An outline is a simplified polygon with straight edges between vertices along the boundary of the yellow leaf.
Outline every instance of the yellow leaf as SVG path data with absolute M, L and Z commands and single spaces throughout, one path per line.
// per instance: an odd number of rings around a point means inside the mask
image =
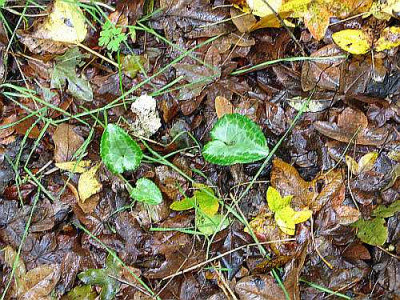
M 274 188 L 270 186 L 267 191 L 267 199 L 268 205 L 271 210 L 271 211 L 276 212 L 283 208 L 284 208 L 290 205 L 293 196 L 287 196 L 283 198 L 281 196 L 279 192 Z
M 370 152 L 361 157 L 358 163 L 359 169 L 359 173 L 366 172 L 372 169 L 378 157 L 378 153 L 376 152 Z
M 379 52 L 380 51 L 389 50 L 393 48 L 398 47 L 400 44 L 400 27 L 397 27 L 393 26 L 391 27 L 385 28 L 382 33 L 375 45 L 375 50 Z
M 280 8 L 282 4 L 282 0 L 268 0 L 268 5 L 262 0 L 245 0 L 252 11 L 252 14 L 260 17 L 264 17 L 270 15 L 275 15 L 275 13 L 279 12 Z
M 87 33 L 87 29 L 85 23 L 85 19 L 82 11 L 76 3 L 70 2 L 63 0 L 56 0 L 50 13 L 47 19 L 43 24 L 41 28 L 44 36 L 42 38 L 50 39 L 54 41 L 66 43 L 78 43 L 82 42 L 85 38 Z
M 370 50 L 371 46 L 371 38 L 363 31 L 359 29 L 346 29 L 332 34 L 332 38 L 337 45 L 344 50 L 352 54 L 359 55 L 365 54 Z
M 351 157 L 346 155 L 346 163 L 352 174 L 357 175 L 358 175 L 363 172 L 366 172 L 372 169 L 376 160 L 378 156 L 378 152 L 369 152 L 359 159 L 358 163 Z
M 312 211 L 310 210 L 304 210 L 300 211 L 295 211 L 295 212 L 292 218 L 293 218 L 294 223 L 297 224 L 302 223 L 308 220 L 312 215 Z
M 87 171 L 88 167 L 90 167 L 91 161 L 78 161 L 80 162 L 75 161 L 71 161 L 69 162 L 64 162 L 56 163 L 55 166 L 60 169 L 63 170 L 74 173 L 83 173 Z
M 400 1 L 398 0 L 387 0 L 381 7 L 383 12 L 397 17 L 397 13 L 399 13 L 400 11 Z
M 100 166 L 100 164 L 97 164 L 88 171 L 85 172 L 80 176 L 78 184 L 78 191 L 80 198 L 81 201 L 84 202 L 89 198 L 94 195 L 100 191 L 102 187 L 101 183 L 99 183 L 96 177 L 96 173 Z
M 275 220 L 280 229 L 285 233 L 289 235 L 294 235 L 295 233 L 295 223 L 293 217 L 295 213 L 295 211 L 289 206 L 288 206 L 284 208 L 275 213 Z

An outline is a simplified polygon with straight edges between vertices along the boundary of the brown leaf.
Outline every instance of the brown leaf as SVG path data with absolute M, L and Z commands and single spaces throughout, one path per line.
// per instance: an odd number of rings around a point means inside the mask
M 273 166 L 271 174 L 271 185 L 276 188 L 280 192 L 282 196 L 294 195 L 292 203 L 293 207 L 298 209 L 309 208 L 316 212 L 320 210 L 332 197 L 335 193 L 340 188 L 343 181 L 342 175 L 340 170 L 333 170 L 326 175 L 322 174 L 318 175 L 310 182 L 305 181 L 294 167 L 279 159 L 273 159 Z
M 53 140 L 55 145 L 54 158 L 55 162 L 63 162 L 70 161 L 72 157 L 76 151 L 83 143 L 84 139 L 74 131 L 75 126 L 64 123 L 58 126 L 53 135 Z
M 343 54 L 342 50 L 334 44 L 330 44 L 312 53 L 310 57 L 327 57 L 327 60 L 309 61 L 304 62 L 302 69 L 301 78 L 302 89 L 305 91 L 309 91 L 315 88 L 316 86 L 322 89 L 335 91 L 339 88 L 340 78 L 340 70 L 339 65 L 345 60 L 344 58 L 338 59 L 329 59 L 329 57 L 336 56 Z
M 357 242 L 348 246 L 343 253 L 343 256 L 349 259 L 354 260 L 360 259 L 363 260 L 367 260 L 371 259 L 371 256 L 368 250 L 365 246 L 360 243 L 357 243 Z
M 271 275 L 260 275 L 256 276 L 249 276 L 242 279 L 236 284 L 235 289 L 236 293 L 239 295 L 239 299 L 244 300 L 278 300 L 285 299 L 285 296 L 282 290 Z
M 233 112 L 233 106 L 230 101 L 226 99 L 227 98 L 221 96 L 217 96 L 215 99 L 215 108 L 217 115 L 218 118 L 220 118 L 226 114 L 232 114 Z
M 386 140 L 388 133 L 386 128 L 374 128 L 368 125 L 368 121 L 365 115 L 360 111 L 348 107 L 337 117 L 337 123 L 333 123 L 324 121 L 320 121 L 314 122 L 314 126 L 320 133 L 338 141 L 347 143 L 353 140 L 355 143 L 363 145 L 382 145 Z
M 254 15 L 250 14 L 243 15 L 243 13 L 235 8 L 231 8 L 230 11 L 232 21 L 237 28 L 241 33 L 249 32 L 251 27 L 257 22 L 256 17 L 255 19 Z
M 29 290 L 20 298 L 24 300 L 33 299 L 40 299 L 49 295 L 52 291 L 56 285 L 60 277 L 60 267 L 56 264 L 50 265 L 42 265 L 26 273 L 25 277 L 25 281 Z

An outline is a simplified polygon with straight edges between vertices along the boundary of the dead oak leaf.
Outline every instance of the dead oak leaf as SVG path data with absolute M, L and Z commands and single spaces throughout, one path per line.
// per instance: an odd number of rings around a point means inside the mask
M 363 145 L 381 145 L 385 142 L 388 135 L 388 132 L 386 128 L 373 128 L 372 126 L 368 126 L 368 122 L 367 118 L 363 112 L 347 107 L 338 117 L 336 123 L 321 121 L 314 122 L 314 127 L 322 134 L 338 141 L 348 143 L 354 139 L 355 143 Z
M 334 170 L 326 174 L 319 174 L 312 180 L 308 182 L 303 179 L 295 168 L 289 164 L 279 159 L 275 159 L 273 162 L 273 166 L 271 174 L 271 185 L 279 191 L 283 197 L 286 196 L 293 195 L 292 206 L 296 209 L 310 208 L 314 213 L 319 211 L 333 196 L 341 186 L 343 182 L 343 177 L 340 170 Z

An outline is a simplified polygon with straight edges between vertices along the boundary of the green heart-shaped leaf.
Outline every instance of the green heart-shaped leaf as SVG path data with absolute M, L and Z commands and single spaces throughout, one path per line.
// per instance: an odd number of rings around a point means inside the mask
M 161 203 L 163 199 L 162 200 L 162 195 L 157 185 L 150 180 L 146 178 L 141 178 L 136 182 L 136 186 L 131 192 L 131 197 L 137 201 L 152 205 L 157 205 Z
M 269 151 L 265 137 L 258 125 L 248 118 L 239 114 L 226 114 L 217 122 L 210 133 L 211 141 L 204 146 L 203 155 L 206 160 L 212 163 L 220 165 L 230 165 L 238 163 L 248 163 L 260 160 L 268 155 Z
M 143 155 L 143 153 L 139 146 L 123 129 L 116 125 L 112 124 L 108 124 L 101 138 L 100 152 L 103 162 L 110 171 L 115 174 L 120 174 L 126 171 L 131 171 L 136 169 L 140 165 Z

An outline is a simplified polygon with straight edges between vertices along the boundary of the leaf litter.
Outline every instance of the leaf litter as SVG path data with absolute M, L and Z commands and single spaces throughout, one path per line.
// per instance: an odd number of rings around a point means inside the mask
M 55 0 L 50 2 L 0 3 L 0 251 L 2 274 L 0 290 L 3 299 L 273 299 L 371 298 L 396 299 L 400 289 L 399 198 L 400 194 L 399 167 L 400 78 L 398 68 L 400 40 L 399 2 L 395 0 L 314 0 L 262 1 L 148 0 L 93 3 Z

